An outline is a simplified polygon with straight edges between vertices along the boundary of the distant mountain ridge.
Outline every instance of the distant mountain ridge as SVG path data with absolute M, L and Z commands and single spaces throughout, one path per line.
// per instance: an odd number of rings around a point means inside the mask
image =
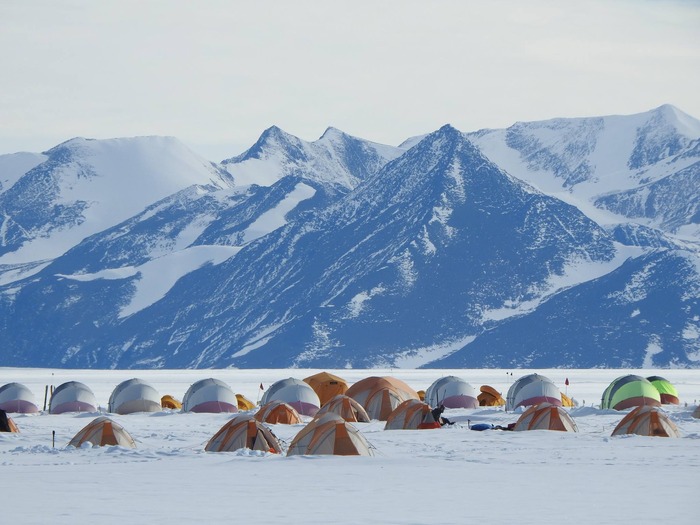
M 0 248 L 0 330 L 5 344 L 1 365 L 127 368 L 178 367 L 493 367 L 700 366 L 700 122 L 669 105 L 637 115 L 518 123 L 507 129 L 462 133 L 449 125 L 396 147 L 377 144 L 329 128 L 318 141 L 305 142 L 273 126 L 246 152 L 217 164 L 203 160 L 174 139 L 154 137 L 100 141 L 73 139 L 43 154 L 0 156 Z
M 670 105 L 665 105 L 649 112 L 636 115 L 553 120 L 530 123 L 518 123 L 505 130 L 485 130 L 468 135 L 485 154 L 510 173 L 551 194 L 556 194 L 579 206 L 588 204 L 603 212 L 613 214 L 605 220 L 615 224 L 624 216 L 647 226 L 697 239 L 699 231 L 697 225 L 700 188 L 698 184 L 700 122 Z

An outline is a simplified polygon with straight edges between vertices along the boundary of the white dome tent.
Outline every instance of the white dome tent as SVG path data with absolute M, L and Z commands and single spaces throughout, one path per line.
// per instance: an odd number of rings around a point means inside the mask
M 526 407 L 546 402 L 556 406 L 562 406 L 560 390 L 551 380 L 544 376 L 534 373 L 519 378 L 508 390 L 506 401 L 506 410 L 511 411 L 520 406 Z
M 192 384 L 185 394 L 182 404 L 183 412 L 208 413 L 232 413 L 238 411 L 238 402 L 234 393 L 228 385 L 222 381 L 212 378 L 203 379 Z
M 261 401 L 261 405 L 265 405 L 271 401 L 281 401 L 293 407 L 300 415 L 314 416 L 320 407 L 320 401 L 318 395 L 308 384 L 301 380 L 293 378 L 289 378 L 274 382 L 264 394 Z
M 22 384 L 14 382 L 0 387 L 0 408 L 8 413 L 37 413 L 39 410 L 36 404 L 34 395 L 29 388 Z
M 115 388 L 110 397 L 108 407 L 109 412 L 123 415 L 138 412 L 157 412 L 162 410 L 160 394 L 151 385 L 140 379 L 134 378 L 121 383 Z
M 58 386 L 53 392 L 50 400 L 49 409 L 50 414 L 59 414 L 69 412 L 97 412 L 97 403 L 95 395 L 89 387 L 81 382 L 73 381 L 69 381 Z
M 446 376 L 434 381 L 426 391 L 425 398 L 425 402 L 432 407 L 443 405 L 447 408 L 478 408 L 479 404 L 475 390 L 470 384 L 458 377 L 454 376 Z

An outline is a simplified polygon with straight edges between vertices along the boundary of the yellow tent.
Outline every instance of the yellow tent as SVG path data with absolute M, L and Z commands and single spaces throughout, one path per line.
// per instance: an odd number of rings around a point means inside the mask
M 484 385 L 480 387 L 481 393 L 477 397 L 480 406 L 504 406 L 506 401 L 502 398 L 501 394 L 492 387 L 487 385 Z
M 344 395 L 348 389 L 348 383 L 342 378 L 326 372 L 321 372 L 303 379 L 317 394 L 322 405 L 337 395 Z
M 161 399 L 161 404 L 162 408 L 178 410 L 182 408 L 182 403 L 170 395 L 164 395 Z
M 246 411 L 251 410 L 255 408 L 255 404 L 251 401 L 241 394 L 236 394 L 237 403 L 239 411 Z
M 562 393 L 561 392 L 561 396 L 562 406 L 567 407 L 573 407 L 575 406 L 572 399 L 567 396 L 566 394 Z

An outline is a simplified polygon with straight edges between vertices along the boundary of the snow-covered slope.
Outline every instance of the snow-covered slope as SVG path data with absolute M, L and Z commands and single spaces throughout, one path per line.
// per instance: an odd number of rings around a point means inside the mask
M 618 265 L 615 246 L 607 233 L 571 206 L 540 193 L 503 172 L 486 160 L 460 132 L 448 126 L 430 135 L 337 202 L 300 218 L 245 246 L 232 257 L 216 265 L 205 266 L 181 277 L 161 300 L 138 312 L 132 306 L 140 288 L 133 270 L 107 276 L 93 273 L 87 278 L 55 276 L 61 260 L 41 272 L 45 278 L 29 283 L 13 294 L 14 309 L 29 307 L 36 294 L 54 296 L 56 303 L 46 308 L 44 326 L 56 325 L 58 315 L 73 318 L 71 332 L 62 336 L 62 348 L 55 348 L 62 363 L 102 363 L 106 366 L 215 366 L 284 366 L 329 363 L 354 366 L 393 363 L 421 365 L 460 349 L 482 331 L 485 320 L 506 317 L 534 307 L 561 286 L 590 279 Z M 17 328 L 11 336 L 13 344 L 22 345 L 23 330 Z M 120 298 L 105 305 L 100 298 L 106 295 Z M 66 305 L 65 293 L 75 298 Z
M 320 139 L 313 142 L 306 142 L 285 132 L 274 125 L 265 131 L 254 145 L 242 155 L 222 161 L 223 165 L 233 177 L 237 185 L 255 184 L 262 185 L 270 185 L 285 176 L 303 176 L 312 180 L 343 192 L 353 188 L 362 180 L 382 167 L 386 163 L 402 154 L 405 148 L 389 146 L 358 139 L 333 128 L 328 128 Z
M 197 184 L 224 187 L 230 185 L 230 177 L 221 169 L 199 157 L 175 139 L 166 137 L 140 137 L 129 139 L 91 140 L 78 138 L 68 141 L 47 151 L 43 162 L 32 161 L 33 166 L 0 195 L 0 255 L 0 264 L 22 263 L 55 258 L 80 242 L 84 238 L 113 226 L 140 212 L 147 206 L 186 187 Z M 9 178 L 18 173 L 9 169 Z
M 22 152 L 13 154 L 0 155 L 0 193 L 1 193 L 12 187 L 18 179 L 30 170 L 47 160 L 47 156 L 43 154 Z
M 697 240 L 700 204 L 700 122 L 671 105 L 665 105 L 648 112 L 634 115 L 550 120 L 539 122 L 517 123 L 506 130 L 483 130 L 469 135 L 489 159 L 510 173 L 549 193 L 576 205 L 601 224 L 616 224 L 630 220 L 674 234 L 680 233 Z
M 123 161 L 116 152 L 133 153 L 135 139 L 112 141 L 70 141 L 41 157 L 23 158 L 29 172 L 9 168 L 2 180 L 17 181 L 0 195 L 4 209 L 19 209 L 32 227 L 21 231 L 5 219 L 6 253 L 0 264 L 0 333 L 4 346 L 1 363 L 26 366 L 173 367 L 561 366 L 700 366 L 700 244 L 692 230 L 698 222 L 697 200 L 698 155 L 697 122 L 668 105 L 646 114 L 517 124 L 507 130 L 465 134 L 448 126 L 394 148 L 363 141 L 331 128 L 312 144 L 270 127 L 247 153 L 225 162 L 226 170 L 195 158 L 170 144 L 162 161 L 151 146 Z M 120 178 L 138 189 L 138 173 L 147 173 L 154 182 L 175 176 L 174 191 L 159 193 L 146 182 L 142 202 L 120 220 L 111 200 L 89 196 L 111 194 L 121 199 L 139 193 L 109 182 Z M 79 231 L 95 229 L 52 259 L 17 258 L 33 246 L 58 246 L 54 232 Z M 98 210 L 104 210 L 107 224 L 89 226 Z

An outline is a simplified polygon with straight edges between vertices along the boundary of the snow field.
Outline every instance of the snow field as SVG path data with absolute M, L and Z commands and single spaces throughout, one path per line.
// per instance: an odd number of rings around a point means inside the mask
M 691 417 L 695 402 L 700 401 L 700 370 L 535 370 L 562 386 L 569 379 L 568 395 L 587 405 L 570 409 L 580 433 L 469 431 L 468 421 L 505 425 L 518 419 L 519 413 L 507 413 L 500 409 L 448 410 L 445 415 L 456 424 L 439 430 L 383 431 L 384 422 L 356 424 L 376 450 L 376 457 L 286 457 L 255 452 L 207 453 L 202 450 L 207 441 L 232 415 L 164 412 L 113 417 L 137 439 L 137 450 L 114 447 L 75 449 L 64 445 L 98 414 L 12 415 L 22 433 L 14 435 L 0 434 L 0 462 L 4 476 L 5 516 L 9 522 L 28 524 L 74 524 L 99 519 L 101 523 L 301 523 L 453 524 L 474 523 L 650 523 L 665 519 L 677 524 L 695 523 L 694 503 L 700 486 L 700 420 Z M 123 380 L 138 376 L 153 385 L 161 393 L 181 398 L 188 387 L 197 380 L 212 376 L 228 383 L 233 390 L 255 401 L 272 382 L 287 377 L 305 378 L 318 370 L 187 370 L 119 371 L 0 369 L 0 384 L 15 381 L 28 385 L 43 408 L 43 386 L 76 379 L 91 387 L 104 408 L 113 388 Z M 679 440 L 633 436 L 611 438 L 610 433 L 625 413 L 597 409 L 603 390 L 614 378 L 630 373 L 663 375 L 678 387 L 682 405 L 666 409 L 684 434 Z M 371 375 L 393 375 L 417 389 L 425 389 L 437 378 L 447 375 L 462 377 L 476 388 L 487 383 L 505 394 L 511 382 L 532 370 L 392 370 L 331 370 L 351 383 Z M 303 425 L 272 425 L 273 432 L 288 444 Z M 52 448 L 52 431 L 56 432 L 56 448 Z

